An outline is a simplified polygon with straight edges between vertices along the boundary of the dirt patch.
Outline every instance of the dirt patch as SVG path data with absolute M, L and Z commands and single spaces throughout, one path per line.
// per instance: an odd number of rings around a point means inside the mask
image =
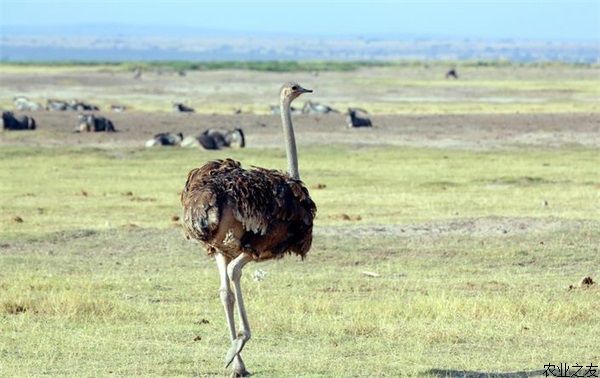
M 130 196 L 130 201 L 135 202 L 156 202 L 156 199 L 154 198 L 148 197 L 144 197 L 132 196 L 131 198 Z
M 5 302 L 3 305 L 3 312 L 7 314 L 14 315 L 16 315 L 27 312 L 27 308 L 24 306 L 20 304 L 12 302 Z
M 330 216 L 331 219 L 349 221 L 358 221 L 362 220 L 362 217 L 359 215 L 351 215 L 343 213 L 341 214 L 339 214 Z
M 450 235 L 481 236 L 506 235 L 524 234 L 534 232 L 542 232 L 565 229 L 579 228 L 583 225 L 583 221 L 569 221 L 554 219 L 524 218 L 484 217 L 482 218 L 464 219 L 445 221 L 429 222 L 417 224 L 385 225 L 343 226 L 316 227 L 314 231 L 316 235 L 328 236 L 333 235 L 358 238 L 378 236 L 412 237 L 419 236 L 429 236 L 434 237 Z

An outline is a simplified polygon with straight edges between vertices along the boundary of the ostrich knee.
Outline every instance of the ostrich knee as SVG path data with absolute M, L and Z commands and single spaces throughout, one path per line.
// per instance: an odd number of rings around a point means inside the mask
M 235 302 L 235 297 L 232 292 L 230 288 L 219 288 L 219 293 L 222 304 L 228 308 L 232 308 Z
M 227 268 L 227 273 L 229 278 L 233 283 L 237 282 L 241 279 L 242 273 L 242 268 L 238 266 L 233 264 L 229 264 Z

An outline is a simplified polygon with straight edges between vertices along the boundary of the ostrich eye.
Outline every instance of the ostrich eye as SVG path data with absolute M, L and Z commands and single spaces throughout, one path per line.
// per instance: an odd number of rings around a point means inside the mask
M 295 91 L 296 90 L 298 90 L 298 86 L 294 85 L 294 87 L 293 85 L 291 89 Z

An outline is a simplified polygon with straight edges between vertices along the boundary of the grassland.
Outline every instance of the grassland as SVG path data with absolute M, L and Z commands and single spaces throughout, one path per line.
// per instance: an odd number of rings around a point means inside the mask
M 326 190 L 315 190 L 313 196 L 320 205 L 318 224 L 326 226 L 343 224 L 340 214 L 360 216 L 365 224 L 419 223 L 431 220 L 447 220 L 490 216 L 517 217 L 525 215 L 532 217 L 599 220 L 600 208 L 597 171 L 600 159 L 595 149 L 575 148 L 557 153 L 553 150 L 491 151 L 474 152 L 431 149 L 384 147 L 364 147 L 358 150 L 340 145 L 331 147 L 307 147 L 302 150 L 302 171 L 305 182 L 310 186 L 325 184 Z M 67 148 L 32 149 L 20 147 L 5 147 L 1 151 L 2 212 L 27 219 L 23 224 L 15 223 L 8 216 L 0 220 L 4 235 L 43 234 L 69 229 L 109 229 L 134 224 L 141 227 L 161 228 L 170 225 L 170 217 L 179 211 L 178 194 L 188 171 L 205 161 L 215 158 L 232 157 L 250 165 L 285 168 L 284 152 L 278 149 L 253 149 L 212 153 L 184 150 L 159 150 Z M 545 199 L 550 203 L 549 207 L 541 205 Z
M 371 111 L 375 127 L 371 130 L 346 130 L 342 115 L 296 117 L 302 176 L 319 208 L 312 251 L 304 262 L 293 257 L 247 266 L 242 283 L 254 336 L 243 353 L 248 369 L 258 377 L 426 376 L 431 377 L 523 377 L 543 375 L 545 364 L 600 365 L 600 288 L 576 284 L 585 275 L 600 279 L 600 182 L 599 67 L 593 66 L 457 63 L 460 80 L 446 80 L 443 75 L 451 63 L 423 64 L 326 65 L 328 70 L 310 64 L 194 67 L 177 61 L 145 65 L 141 79 L 135 79 L 131 71 L 138 63 L 69 65 L 0 65 L 0 107 L 12 109 L 12 96 L 20 94 L 42 103 L 47 98 L 76 98 L 106 107 L 116 102 L 128 106 L 128 112 L 110 114 L 120 133 L 86 135 L 72 133 L 75 113 L 31 112 L 40 126 L 33 132 L 0 133 L 0 376 L 224 376 L 222 360 L 229 345 L 214 262 L 196 245 L 185 240 L 175 216 L 180 214 L 179 195 L 188 171 L 210 159 L 232 157 L 248 165 L 285 168 L 278 117 L 262 115 L 277 100 L 273 90 L 293 78 L 316 91 L 309 99 L 337 107 L 358 106 Z M 181 149 L 142 149 L 144 140 L 161 131 L 183 131 L 187 136 L 209 127 L 242 127 L 248 135 L 248 149 L 216 152 Z M 196 108 L 198 115 L 168 113 L 172 101 L 182 101 Z M 255 269 L 266 271 L 264 281 L 253 280 Z M 242 114 L 229 115 L 234 108 L 242 108 Z
M 171 111 L 171 102 L 184 102 L 193 107 L 200 113 L 230 114 L 234 108 L 247 113 L 264 114 L 270 111 L 268 105 L 274 104 L 272 90 L 288 80 L 294 79 L 315 90 L 316 101 L 331 105 L 341 110 L 351 107 L 362 107 L 374 114 L 424 114 L 586 112 L 600 112 L 600 67 L 596 65 L 541 64 L 515 65 L 503 62 L 442 62 L 434 63 L 412 62 L 380 63 L 349 62 L 345 63 L 315 62 L 296 63 L 284 62 L 257 62 L 251 63 L 218 62 L 208 63 L 180 62 L 160 62 L 141 64 L 130 62 L 110 64 L 82 64 L 74 66 L 66 64 L 30 65 L 0 64 L 0 108 L 12 108 L 12 96 L 23 95 L 44 104 L 47 98 L 78 99 L 94 103 L 105 109 L 116 103 L 126 105 L 130 110 L 145 111 Z M 448 80 L 443 76 L 449 67 L 457 67 L 460 76 L 459 80 Z M 133 68 L 139 65 L 143 70 L 140 80 L 134 79 Z M 186 76 L 178 76 L 177 71 L 187 71 Z
M 597 150 L 577 147 L 475 151 L 425 148 L 366 147 L 338 146 L 302 146 L 301 169 L 307 185 L 326 184 L 326 189 L 310 189 L 319 207 L 313 251 L 305 262 L 290 258 L 247 267 L 243 282 L 253 334 L 244 355 L 247 366 L 257 377 L 288 376 L 482 376 L 517 377 L 542 375 L 545 363 L 599 364 L 600 352 L 595 335 L 600 334 L 599 285 L 569 290 L 583 275 L 600 276 L 598 257 L 600 241 L 600 210 Z M 0 239 L 0 376 L 216 376 L 223 375 L 222 358 L 228 346 L 225 323 L 217 293 L 218 281 L 214 263 L 195 245 L 184 240 L 172 215 L 179 213 L 178 194 L 187 171 L 205 160 L 229 155 L 248 164 L 284 168 L 283 152 L 278 149 L 252 149 L 214 153 L 185 150 L 152 150 L 75 147 L 49 148 L 13 146 L 0 149 Z M 252 280 L 252 272 L 259 267 L 268 273 L 263 281 Z M 378 277 L 365 276 L 365 271 L 378 273 Z

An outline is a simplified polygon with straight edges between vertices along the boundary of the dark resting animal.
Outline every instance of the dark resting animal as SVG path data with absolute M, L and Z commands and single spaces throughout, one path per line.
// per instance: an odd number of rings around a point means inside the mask
M 316 207 L 299 175 L 295 140 L 291 118 L 290 103 L 301 94 L 313 91 L 302 88 L 299 84 L 290 82 L 283 85 L 280 91 L 281 110 L 288 164 L 288 173 L 262 168 L 243 169 L 240 163 L 230 159 L 213 161 L 190 171 L 181 198 L 183 210 L 183 225 L 188 238 L 194 239 L 204 246 L 209 255 L 215 256 L 221 281 L 220 296 L 225 310 L 231 344 L 225 359 L 226 367 L 233 363 L 233 376 L 249 376 L 240 354 L 251 335 L 250 328 L 242 296 L 240 280 L 243 267 L 251 261 L 261 261 L 283 257 L 287 253 L 292 253 L 304 258 L 311 247 L 313 222 L 316 212 Z M 236 302 L 240 321 L 240 330 L 236 332 L 233 309 Z M 232 293 L 231 283 L 235 289 Z
M 98 106 L 80 101 L 76 100 L 71 100 L 68 104 L 68 109 L 66 110 L 83 111 L 98 111 L 100 110 Z
M 197 139 L 201 146 L 209 150 L 217 150 L 224 147 L 239 148 L 245 147 L 245 137 L 242 129 L 236 128 L 232 130 L 220 129 L 215 129 L 211 128 L 204 131 Z
M 161 146 L 179 146 L 183 140 L 183 133 L 173 133 L 167 132 L 165 133 L 161 133 L 154 135 L 153 139 L 148 140 L 145 145 L 146 147 Z
M 187 106 L 182 103 L 174 103 L 173 106 L 173 111 L 176 112 L 193 112 L 196 111 L 192 108 Z
M 372 127 L 372 123 L 370 119 L 366 117 L 362 117 L 356 114 L 360 112 L 367 114 L 368 113 L 364 110 L 356 108 L 348 108 L 347 113 L 346 120 L 348 127 Z
M 457 79 L 458 79 L 458 75 L 456 69 L 453 68 L 448 71 L 445 76 L 447 80 L 448 79 L 450 78 Z
M 112 122 L 108 119 L 104 117 L 100 116 L 96 116 L 93 114 L 78 114 L 78 120 L 75 132 L 114 132 L 116 131 Z
M 1 121 L 0 130 L 32 130 L 36 129 L 36 124 L 35 120 L 31 117 L 25 116 L 20 116 L 16 117 L 12 112 L 6 111 L 2 112 L 2 116 Z

